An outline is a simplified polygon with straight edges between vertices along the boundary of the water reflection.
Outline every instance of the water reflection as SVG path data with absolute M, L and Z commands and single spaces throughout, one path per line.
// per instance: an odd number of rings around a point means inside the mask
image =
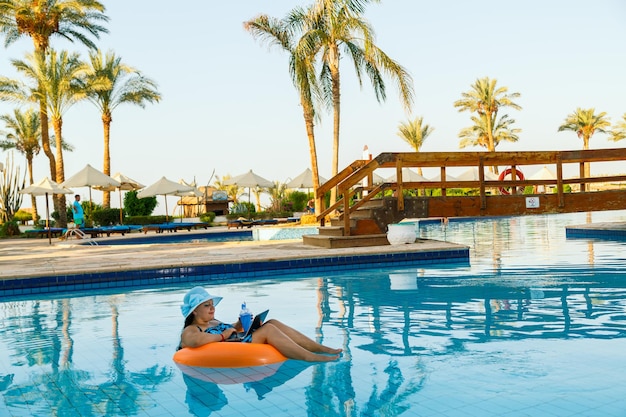
M 341 360 L 328 364 L 309 364 L 291 360 L 255 373 L 176 368 L 171 359 L 180 321 L 178 303 L 187 286 L 144 294 L 104 295 L 88 309 L 91 298 L 81 297 L 56 300 L 33 300 L 1 304 L 0 341 L 11 364 L 0 369 L 0 393 L 12 415 L 73 415 L 77 407 L 84 416 L 142 415 L 142 410 L 167 406 L 169 414 L 203 416 L 234 413 L 243 401 L 246 411 L 257 407 L 282 412 L 275 404 L 286 406 L 285 397 L 302 408 L 292 414 L 352 416 L 414 414 L 422 392 L 432 376 L 433 362 L 457 358 L 478 346 L 506 342 L 550 341 L 556 344 L 573 339 L 600 341 L 626 339 L 626 286 L 621 248 L 583 241 L 567 243 L 551 217 L 454 224 L 449 223 L 424 231 L 430 235 L 443 234 L 450 240 L 471 245 L 472 264 L 343 272 L 259 283 L 253 287 L 220 284 L 220 290 L 243 299 L 259 299 L 280 317 L 307 302 L 314 307 L 306 322 L 314 324 L 308 329 L 320 343 L 338 340 L 344 350 Z M 91 329 L 104 328 L 105 340 L 90 340 Z M 135 346 L 142 336 L 157 340 L 148 345 L 142 350 Z M 170 333 L 163 336 L 172 346 L 159 342 L 157 332 Z M 151 311 L 147 313 L 142 296 L 149 300 Z M 299 292 L 290 291 L 299 282 Z M 183 410 L 170 403 L 178 401 Z
M 3 378 L 7 384 L 4 395 L 5 402 L 15 407 L 35 410 L 34 415 L 48 415 L 52 411 L 58 415 L 75 415 L 77 408 L 82 416 L 121 415 L 135 414 L 148 401 L 147 394 L 157 389 L 158 385 L 170 379 L 172 373 L 165 368 L 156 364 L 150 368 L 140 372 L 127 372 L 125 368 L 124 351 L 118 331 L 118 310 L 113 296 L 111 304 L 113 355 L 110 367 L 110 379 L 100 384 L 93 383 L 93 369 L 79 369 L 73 366 L 74 342 L 72 335 L 72 305 L 69 299 L 50 302 L 48 306 L 51 310 L 41 311 L 42 302 L 36 301 L 32 303 L 32 312 L 16 317 L 9 317 L 10 321 L 21 322 L 19 326 L 19 334 L 28 336 L 16 342 L 16 351 L 13 357 L 18 366 L 23 356 L 31 369 L 31 374 L 26 382 L 11 384 L 12 378 Z M 48 322 L 48 314 L 54 319 Z

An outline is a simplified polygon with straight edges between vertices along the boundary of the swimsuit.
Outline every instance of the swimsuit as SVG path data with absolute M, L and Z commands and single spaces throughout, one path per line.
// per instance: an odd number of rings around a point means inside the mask
M 229 324 L 220 322 L 217 326 L 210 327 L 205 330 L 203 330 L 207 333 L 220 335 L 221 333 L 227 329 L 232 328 L 233 328 L 233 326 Z M 248 334 L 245 338 L 241 340 L 241 342 L 246 343 L 251 343 L 252 334 Z M 196 325 L 199 331 L 203 331 L 201 327 Z M 178 350 L 182 349 L 181 345 L 179 343 L 177 350 Z
M 220 334 L 225 330 L 231 328 L 233 328 L 233 326 L 229 324 L 220 322 L 217 326 L 212 327 L 208 328 L 203 332 L 206 332 L 212 334 Z M 248 334 L 245 338 L 241 340 L 241 342 L 246 343 L 251 343 L 252 334 Z M 196 326 L 201 332 L 202 330 L 199 326 Z

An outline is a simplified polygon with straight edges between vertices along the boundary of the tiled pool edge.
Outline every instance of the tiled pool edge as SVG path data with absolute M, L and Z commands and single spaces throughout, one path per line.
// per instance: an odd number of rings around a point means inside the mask
M 599 239 L 617 240 L 621 241 L 626 240 L 626 226 L 622 223 L 599 223 L 597 224 L 574 225 L 566 227 L 566 238 L 576 238 Z
M 231 263 L 222 263 L 206 265 L 140 269 L 110 272 L 100 272 L 80 274 L 54 275 L 30 278 L 3 279 L 0 283 L 0 299 L 27 295 L 79 291 L 94 289 L 106 289 L 136 287 L 143 287 L 216 280 L 263 278 L 273 276 L 304 272 L 322 272 L 373 268 L 381 266 L 414 266 L 432 264 L 469 263 L 469 248 L 464 248 L 441 250 L 401 252 L 374 254 L 360 254 L 307 258 Z

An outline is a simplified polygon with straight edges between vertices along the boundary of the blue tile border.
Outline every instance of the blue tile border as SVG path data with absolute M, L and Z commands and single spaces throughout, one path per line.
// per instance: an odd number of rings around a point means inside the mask
M 399 252 L 394 253 L 335 256 L 241 263 L 231 263 L 120 271 L 65 275 L 54 275 L 31 278 L 5 279 L 0 281 L 0 299 L 8 297 L 37 294 L 77 291 L 88 289 L 106 289 L 132 287 L 146 287 L 176 283 L 219 280 L 230 280 L 260 278 L 271 276 L 304 273 L 311 273 L 372 268 L 387 266 L 404 266 L 459 263 L 469 264 L 469 247 L 456 249 L 429 251 Z
M 619 240 L 621 241 L 626 240 L 626 229 L 604 229 L 584 228 L 566 227 L 566 238 L 593 238 L 602 239 Z

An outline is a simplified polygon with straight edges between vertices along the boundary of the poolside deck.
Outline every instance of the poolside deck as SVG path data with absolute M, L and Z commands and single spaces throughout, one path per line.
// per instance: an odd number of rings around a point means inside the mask
M 301 240 L 221 242 L 197 242 L 181 244 L 143 244 L 106 246 L 106 238 L 92 239 L 103 244 L 95 246 L 79 244 L 78 240 L 58 241 L 49 246 L 47 241 L 39 239 L 20 239 L 0 240 L 0 295 L 12 295 L 26 292 L 49 292 L 55 289 L 88 289 L 92 283 L 110 283 L 110 288 L 134 280 L 140 281 L 148 285 L 171 282 L 183 282 L 196 275 L 219 279 L 280 275 L 281 270 L 293 272 L 298 269 L 304 271 L 375 267 L 382 264 L 407 265 L 425 263 L 469 262 L 469 247 L 453 243 L 430 240 L 419 240 L 413 244 L 326 249 L 303 244 Z M 215 232 L 224 231 L 225 227 L 215 227 Z M 124 239 L 132 239 L 133 235 L 126 235 Z

